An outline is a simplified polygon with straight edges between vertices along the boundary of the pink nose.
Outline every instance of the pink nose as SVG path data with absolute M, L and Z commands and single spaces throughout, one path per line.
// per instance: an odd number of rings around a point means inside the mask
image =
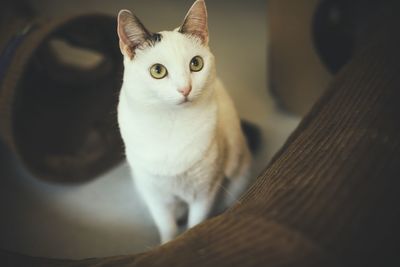
M 178 90 L 183 96 L 187 97 L 190 93 L 192 89 L 192 87 L 190 86 L 183 88 L 179 90 Z

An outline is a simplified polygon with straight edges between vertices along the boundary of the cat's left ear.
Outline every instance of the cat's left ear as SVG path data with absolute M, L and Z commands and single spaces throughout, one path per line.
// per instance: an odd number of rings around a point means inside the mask
M 133 13 L 128 10 L 121 10 L 118 15 L 118 22 L 117 31 L 119 38 L 119 42 L 120 48 L 122 53 L 127 56 L 131 59 L 135 56 L 135 50 L 140 46 L 144 44 L 147 40 L 151 38 L 152 34 L 148 31 L 140 21 Z
M 192 35 L 197 37 L 201 40 L 204 45 L 208 45 L 209 36 L 208 32 L 207 19 L 207 11 L 206 6 L 204 0 L 197 0 L 192 6 L 188 12 L 181 27 L 179 28 L 179 32 L 186 34 Z

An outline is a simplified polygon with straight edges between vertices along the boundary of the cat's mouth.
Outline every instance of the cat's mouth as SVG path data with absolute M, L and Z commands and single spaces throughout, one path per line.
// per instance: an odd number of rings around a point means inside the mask
M 184 105 L 192 102 L 192 100 L 187 97 L 185 97 L 177 103 L 179 104 L 177 105 Z

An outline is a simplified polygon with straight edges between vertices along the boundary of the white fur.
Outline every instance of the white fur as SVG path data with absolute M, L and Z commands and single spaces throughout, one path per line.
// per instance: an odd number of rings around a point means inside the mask
M 186 202 L 189 208 L 188 227 L 192 227 L 207 218 L 225 176 L 230 180 L 229 194 L 230 202 L 235 200 L 247 184 L 247 179 L 251 156 L 240 126 L 240 121 L 231 99 L 216 76 L 214 57 L 207 46 L 197 38 L 175 31 L 161 32 L 162 40 L 154 45 L 136 51 L 133 59 L 126 55 L 124 57 L 125 70 L 118 108 L 118 118 L 120 130 L 126 149 L 127 160 L 132 169 L 135 185 L 147 204 L 159 230 L 163 243 L 173 239 L 178 233 L 175 215 L 180 200 Z M 155 63 L 163 64 L 168 69 L 168 76 L 163 79 L 155 79 L 150 76 L 149 69 Z M 190 72 L 189 63 L 194 56 L 202 56 L 205 65 L 200 72 Z M 193 87 L 188 102 L 181 104 L 185 97 L 178 91 L 190 85 Z

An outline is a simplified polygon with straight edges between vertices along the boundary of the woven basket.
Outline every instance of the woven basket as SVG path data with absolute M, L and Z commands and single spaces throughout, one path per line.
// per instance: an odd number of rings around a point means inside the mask
M 1 34 L 0 40 L 6 39 L 0 46 L 0 137 L 10 148 L 30 173 L 41 179 L 59 182 L 80 182 L 88 180 L 109 169 L 123 158 L 122 142 L 117 128 L 116 113 L 117 98 L 122 79 L 122 58 L 115 33 L 116 21 L 113 17 L 97 14 L 87 14 L 47 20 L 29 20 L 19 24 L 21 30 Z M 71 63 L 77 55 L 66 57 L 67 62 L 61 60 L 53 44 L 57 42 L 87 50 L 99 55 L 98 62 L 88 67 L 77 66 Z

